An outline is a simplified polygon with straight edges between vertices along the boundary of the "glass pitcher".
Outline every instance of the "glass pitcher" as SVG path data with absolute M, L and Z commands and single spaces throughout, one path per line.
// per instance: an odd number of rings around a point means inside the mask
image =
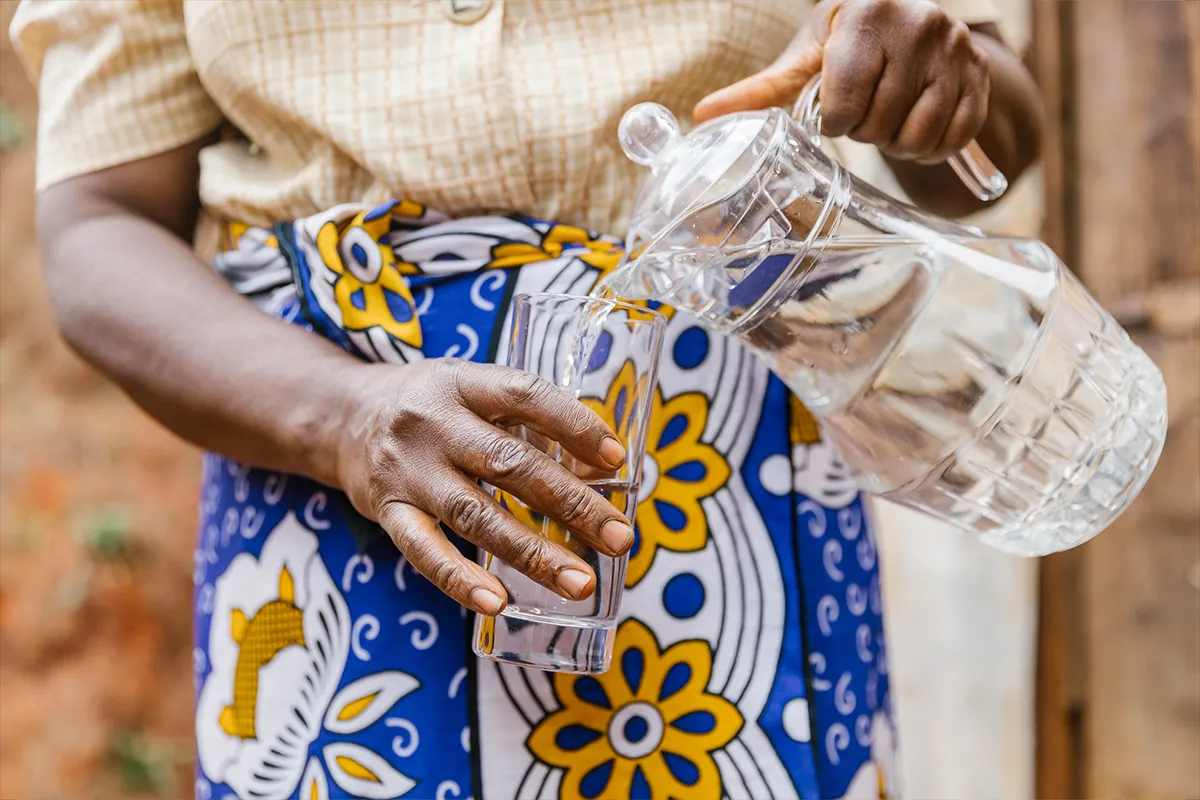
M 791 116 L 781 109 L 736 114 L 710 121 L 683 136 L 671 112 L 653 103 L 634 106 L 622 120 L 619 139 L 628 157 L 651 168 L 638 193 L 629 225 L 626 262 L 605 281 L 600 292 L 631 299 L 654 299 L 693 313 L 712 329 L 735 336 L 756 352 L 822 422 L 864 490 L 944 519 L 1011 553 L 1040 555 L 1077 546 L 1105 528 L 1127 507 L 1145 484 L 1161 452 L 1166 428 L 1166 394 L 1161 372 L 1048 248 L 1038 241 L 987 237 L 980 230 L 922 212 L 857 179 L 819 149 L 818 83 L 813 82 Z M 977 196 L 987 200 L 1005 190 L 1005 182 L 973 144 L 951 164 Z

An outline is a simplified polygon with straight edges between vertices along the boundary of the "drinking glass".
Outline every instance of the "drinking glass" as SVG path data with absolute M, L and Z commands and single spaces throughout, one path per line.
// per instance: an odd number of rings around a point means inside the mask
M 561 462 L 634 522 L 646 445 L 646 436 L 666 322 L 658 312 L 606 299 L 550 294 L 519 294 L 515 299 L 506 365 L 539 375 L 591 407 L 611 426 L 628 453 L 623 468 L 607 475 L 574 460 L 557 444 L 519 425 L 512 433 Z M 629 555 L 613 558 L 596 552 L 555 521 L 540 514 L 509 493 L 486 486 L 499 503 L 523 523 L 579 555 L 594 570 L 597 580 L 593 595 L 581 601 L 566 600 L 485 551 L 480 553 L 480 563 L 501 581 L 508 592 L 508 604 L 498 617 L 476 616 L 472 648 L 480 657 L 552 671 L 590 673 L 604 672 L 610 664 L 618 609 Z

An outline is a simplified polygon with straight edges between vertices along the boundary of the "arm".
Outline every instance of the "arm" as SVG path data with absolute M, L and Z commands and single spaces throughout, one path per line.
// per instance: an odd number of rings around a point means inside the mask
M 205 142 L 196 142 L 171 152 L 52 185 L 38 197 L 39 236 L 53 311 L 63 337 L 80 355 L 112 379 L 154 417 L 187 441 L 255 465 L 301 473 L 327 484 L 337 483 L 334 443 L 338 424 L 346 415 L 344 391 L 333 388 L 346 382 L 356 362 L 329 342 L 268 317 L 233 293 L 213 271 L 196 259 L 188 245 L 197 215 L 198 152 Z M 312 374 L 329 377 L 314 382 Z
M 927 0 L 822 0 L 785 52 L 765 70 L 704 98 L 694 110 L 697 123 L 725 113 L 777 105 L 788 107 L 816 73 L 822 74 L 822 124 L 825 135 L 844 136 L 878 146 L 905 190 L 917 204 L 945 216 L 961 216 L 985 205 L 969 194 L 944 161 L 974 139 L 1012 182 L 1038 157 L 1041 143 L 1041 108 L 1036 86 L 1020 60 L 1000 40 L 995 25 L 981 25 L 972 31 Z
M 624 450 L 598 415 L 550 384 L 524 372 L 450 359 L 424 361 L 402 367 L 360 363 L 315 334 L 270 318 L 239 297 L 193 255 L 187 243 L 196 219 L 197 155 L 203 141 L 176 150 L 63 181 L 42 191 L 38 206 L 39 233 L 55 317 L 65 339 L 158 420 L 189 441 L 255 465 L 299 473 L 344 489 L 358 510 L 381 525 L 414 567 L 461 604 L 489 615 L 502 610 L 506 591 L 496 578 L 460 554 L 439 528 L 439 522 L 566 598 L 581 599 L 593 593 L 596 578 L 585 560 L 518 522 L 476 484 L 479 478 L 525 500 L 534 510 L 553 517 L 598 551 L 615 556 L 629 550 L 634 533 L 620 512 L 561 465 L 505 430 L 521 424 L 559 443 L 587 465 L 608 472 L 623 464 Z

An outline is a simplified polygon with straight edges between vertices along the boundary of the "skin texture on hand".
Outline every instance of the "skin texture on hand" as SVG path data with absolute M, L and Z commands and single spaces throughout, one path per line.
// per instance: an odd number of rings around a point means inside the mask
M 557 520 L 586 544 L 609 556 L 622 555 L 633 543 L 633 529 L 622 514 L 563 465 L 506 429 L 521 425 L 556 443 L 586 465 L 609 475 L 624 462 L 626 452 L 600 417 L 557 387 L 530 373 L 453 359 L 437 359 L 398 369 L 364 366 L 354 379 L 355 410 L 350 414 L 339 452 L 339 482 L 360 512 L 378 521 L 414 567 L 460 604 L 491 615 L 502 610 L 505 594 L 499 581 L 474 562 L 464 558 L 442 532 L 438 522 L 560 595 L 577 600 L 592 594 L 596 579 L 590 567 L 577 555 L 518 521 L 475 483 L 478 478 L 526 502 L 533 510 Z
M 1001 42 L 994 26 L 982 26 L 975 31 L 949 16 L 930 0 L 822 0 L 784 52 L 766 69 L 704 98 L 693 111 L 697 123 L 728 113 L 777 106 L 789 109 L 812 76 L 821 75 L 822 132 L 829 137 L 846 136 L 879 147 L 912 200 L 937 213 L 953 217 L 979 209 L 978 203 L 943 162 L 975 138 L 1011 182 L 1036 159 L 1041 139 L 1041 110 L 1034 81 L 1017 57 Z
M 254 466 L 300 474 L 345 489 L 360 513 L 380 523 L 415 568 L 465 606 L 490 615 L 502 610 L 506 595 L 498 580 L 460 554 L 441 531 L 438 520 L 564 597 L 580 600 L 594 592 L 595 575 L 576 554 L 525 527 L 478 487 L 477 477 L 511 493 L 606 555 L 621 555 L 632 545 L 632 530 L 623 515 L 572 473 L 504 429 L 517 424 L 559 443 L 578 460 L 605 475 L 622 464 L 625 452 L 603 421 L 588 408 L 542 380 L 504 367 L 440 360 L 405 366 L 361 363 L 321 337 L 264 315 L 194 257 L 187 241 L 196 223 L 199 141 L 166 153 L 60 183 L 41 192 L 38 202 L 39 239 L 56 323 L 69 344 L 161 423 L 191 443 Z

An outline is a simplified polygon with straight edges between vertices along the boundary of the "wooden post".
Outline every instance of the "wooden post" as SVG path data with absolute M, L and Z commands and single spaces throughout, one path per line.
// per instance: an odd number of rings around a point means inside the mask
M 1048 797 L 1200 798 L 1200 3 L 1190 0 L 1089 0 L 1086 4 L 1035 0 L 1035 60 L 1051 120 L 1047 164 L 1047 237 L 1101 302 L 1117 314 L 1163 370 L 1169 387 L 1170 430 L 1158 469 L 1138 501 L 1112 528 L 1078 551 L 1043 562 L 1038 698 L 1038 797 Z
M 1036 796 L 1040 798 L 1082 798 L 1082 719 L 1084 704 L 1084 649 L 1081 639 L 1083 613 L 1081 585 L 1082 561 L 1087 550 L 1074 550 L 1044 559 L 1041 566 L 1036 682 Z M 1033 0 L 1033 42 L 1030 59 L 1041 89 L 1046 112 L 1043 167 L 1045 195 L 1044 238 L 1069 265 L 1077 262 L 1077 246 L 1071 234 L 1077 227 L 1074 215 L 1075 162 L 1073 89 L 1074 41 L 1072 37 L 1074 4 L 1043 0 Z

